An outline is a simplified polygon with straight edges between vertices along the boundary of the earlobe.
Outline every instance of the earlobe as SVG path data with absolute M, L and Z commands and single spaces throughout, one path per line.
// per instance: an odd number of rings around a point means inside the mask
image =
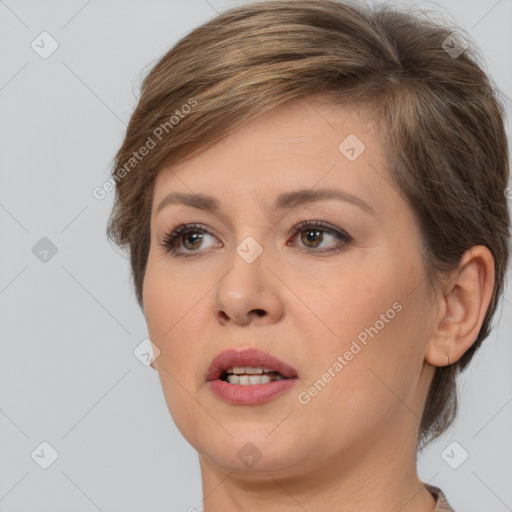
M 432 338 L 428 344 L 425 355 L 425 359 L 434 366 L 443 366 L 456 363 L 475 341 L 478 335 L 493 294 L 495 277 L 494 260 L 492 254 L 487 247 L 478 245 L 466 251 L 462 257 L 459 266 L 448 280 L 440 301 L 440 315 L 436 319 L 437 325 L 434 330 Z

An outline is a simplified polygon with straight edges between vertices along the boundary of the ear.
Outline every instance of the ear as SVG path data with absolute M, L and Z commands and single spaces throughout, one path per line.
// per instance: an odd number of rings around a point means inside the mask
M 435 366 L 442 366 L 456 362 L 471 346 L 476 340 L 492 297 L 495 281 L 495 273 L 494 258 L 486 246 L 477 245 L 466 251 L 462 257 L 458 267 L 447 282 L 439 301 L 439 314 L 436 319 L 437 324 L 433 330 L 433 334 L 427 346 L 425 358 L 429 363 Z

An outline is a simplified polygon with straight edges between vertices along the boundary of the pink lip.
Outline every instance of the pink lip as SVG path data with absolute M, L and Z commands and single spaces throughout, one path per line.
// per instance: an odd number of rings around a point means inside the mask
M 298 378 L 289 378 L 282 380 L 274 381 L 266 384 L 250 385 L 241 385 L 231 384 L 220 379 L 209 381 L 207 384 L 212 392 L 224 401 L 234 405 L 253 405 L 262 404 L 269 401 L 279 395 L 292 388 L 298 382 Z
M 214 358 L 208 370 L 207 379 L 209 388 L 221 399 L 231 404 L 242 405 L 254 405 L 264 403 L 292 388 L 299 380 L 295 369 L 271 355 L 256 349 L 247 349 L 240 351 L 232 349 L 221 352 Z M 220 379 L 225 370 L 237 366 L 265 367 L 281 373 L 286 379 L 274 381 L 266 384 L 250 385 L 241 385 L 231 384 Z
M 206 380 L 211 381 L 219 379 L 224 371 L 232 367 L 252 366 L 253 367 L 267 367 L 273 371 L 277 371 L 285 377 L 297 377 L 297 370 L 269 354 L 256 349 L 247 349 L 240 351 L 234 349 L 230 349 L 221 352 L 214 358 L 208 370 Z

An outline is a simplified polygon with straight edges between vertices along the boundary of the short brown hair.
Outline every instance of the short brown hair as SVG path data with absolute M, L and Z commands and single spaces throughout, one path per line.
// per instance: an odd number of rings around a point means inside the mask
M 130 120 L 124 140 L 116 155 L 112 175 L 116 185 L 115 202 L 107 229 L 108 238 L 129 250 L 133 283 L 139 305 L 143 309 L 142 290 L 150 243 L 150 221 L 155 177 L 164 166 L 174 165 L 213 145 L 259 114 L 290 100 L 317 95 L 336 105 L 356 105 L 382 125 L 382 140 L 389 172 L 415 216 L 422 233 L 422 255 L 430 288 L 456 268 L 464 251 L 475 245 L 487 246 L 495 259 L 495 285 L 492 298 L 476 341 L 456 363 L 435 369 L 419 428 L 419 449 L 444 432 L 453 423 L 457 409 L 456 374 L 464 369 L 491 330 L 491 323 L 502 291 L 508 260 L 509 215 L 506 191 L 509 176 L 508 151 L 501 94 L 484 71 L 468 35 L 463 38 L 470 46 L 458 55 L 446 50 L 461 44 L 447 25 L 386 6 L 362 7 L 330 0 L 273 0 L 253 3 L 226 11 L 186 35 L 158 61 L 143 81 L 140 98 Z M 146 155 L 131 161 L 137 151 Z M 139 151 L 153 142 L 149 151 Z

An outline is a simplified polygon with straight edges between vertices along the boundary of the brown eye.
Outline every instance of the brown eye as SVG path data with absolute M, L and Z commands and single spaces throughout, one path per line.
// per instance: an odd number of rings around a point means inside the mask
M 184 224 L 172 229 L 169 233 L 165 235 L 160 245 L 164 248 L 164 250 L 172 255 L 183 256 L 192 256 L 204 252 L 199 250 L 202 246 L 205 235 L 213 237 L 206 229 L 196 224 Z
M 190 232 L 184 234 L 182 240 L 184 241 L 183 245 L 188 249 L 194 250 L 198 247 L 199 247 L 202 240 L 203 234 L 198 234 L 198 232 L 196 231 L 188 231 Z M 190 246 L 186 245 L 190 242 Z
M 339 250 L 349 243 L 353 241 L 352 237 L 343 231 L 336 229 L 320 221 L 306 221 L 293 228 L 293 231 L 300 235 L 300 246 L 303 246 L 305 251 L 314 254 L 326 253 Z M 334 244 L 327 248 L 318 249 L 325 240 L 325 234 L 340 241 L 336 244 Z
M 323 241 L 323 232 L 320 230 L 316 230 L 309 229 L 301 231 L 301 240 L 307 247 L 312 248 L 316 248 L 318 244 Z

